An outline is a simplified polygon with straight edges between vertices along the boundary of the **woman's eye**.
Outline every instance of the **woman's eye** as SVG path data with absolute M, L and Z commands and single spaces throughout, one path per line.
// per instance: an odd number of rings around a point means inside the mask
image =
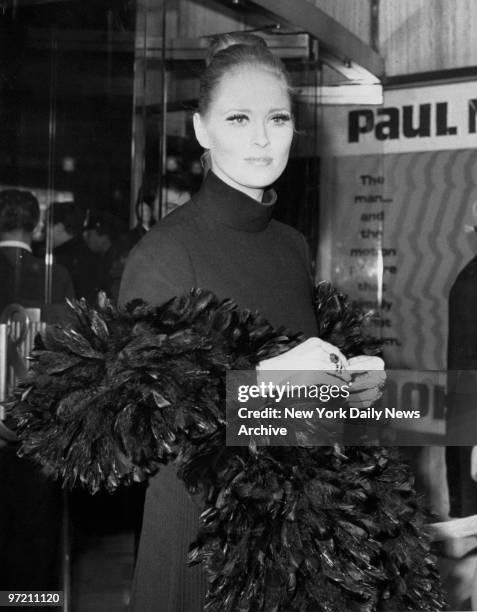
M 245 124 L 248 118 L 246 115 L 242 114 L 237 114 L 229 117 L 227 117 L 227 122 L 234 124 L 241 125 Z
M 273 123 L 277 124 L 278 125 L 283 125 L 291 121 L 291 117 L 289 114 L 285 113 L 278 113 L 280 114 L 273 115 L 271 119 L 272 119 Z

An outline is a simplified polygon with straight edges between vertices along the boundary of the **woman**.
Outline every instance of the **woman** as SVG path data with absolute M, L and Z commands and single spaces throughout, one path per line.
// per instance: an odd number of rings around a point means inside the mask
M 214 39 L 207 68 L 201 80 L 199 110 L 194 116 L 194 126 L 197 139 L 204 149 L 211 168 L 199 192 L 186 204 L 159 222 L 130 254 L 121 285 L 120 302 L 124 304 L 137 297 L 153 304 L 159 304 L 194 287 L 209 288 L 221 298 L 231 298 L 241 307 L 259 311 L 274 325 L 302 331 L 309 339 L 317 335 L 312 295 L 312 279 L 309 255 L 304 237 L 295 230 L 272 219 L 276 193 L 268 188 L 285 170 L 294 133 L 289 80 L 282 63 L 270 53 L 262 39 L 249 35 L 227 35 Z M 146 500 L 142 535 L 137 562 L 133 596 L 133 609 L 142 612 L 198 612 L 203 609 L 205 582 L 199 568 L 186 568 L 187 550 L 197 531 L 200 505 L 188 496 L 170 465 L 151 479 Z M 277 369 L 315 368 L 337 356 L 344 365 L 345 359 L 336 348 L 316 339 L 304 343 L 281 357 Z M 264 367 L 274 369 L 272 358 Z M 341 381 L 349 380 L 344 372 Z
M 137 221 L 135 227 L 129 231 L 126 237 L 126 245 L 128 249 L 130 249 L 137 244 L 137 243 L 152 227 L 156 223 L 153 213 L 152 207 L 150 203 L 144 200 L 142 196 L 142 191 L 141 189 L 136 203 L 135 212 Z

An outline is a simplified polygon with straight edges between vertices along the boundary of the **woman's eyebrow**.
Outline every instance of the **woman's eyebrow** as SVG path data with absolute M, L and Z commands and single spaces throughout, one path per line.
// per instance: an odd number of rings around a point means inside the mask
M 253 112 L 249 109 L 245 109 L 233 107 L 231 107 L 223 112 L 224 115 L 229 113 L 231 112 L 235 112 L 249 113 Z
M 238 108 L 232 107 L 222 112 L 224 116 L 225 115 L 231 112 L 235 112 L 248 113 L 250 114 L 255 111 L 250 109 L 242 108 Z M 265 114 L 268 114 L 276 112 L 284 112 L 291 113 L 290 109 L 286 107 L 279 107 L 275 108 L 272 108 L 267 110 Z

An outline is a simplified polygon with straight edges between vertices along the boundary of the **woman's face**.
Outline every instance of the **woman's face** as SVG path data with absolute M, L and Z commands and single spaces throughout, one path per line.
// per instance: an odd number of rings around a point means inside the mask
M 285 81 L 273 73 L 265 69 L 252 67 L 243 67 L 223 77 L 216 90 L 210 106 L 205 116 L 194 114 L 194 125 L 197 138 L 202 147 L 210 151 L 213 172 L 226 183 L 254 198 L 260 200 L 264 189 L 275 181 L 282 173 L 287 163 L 294 130 L 290 98 Z

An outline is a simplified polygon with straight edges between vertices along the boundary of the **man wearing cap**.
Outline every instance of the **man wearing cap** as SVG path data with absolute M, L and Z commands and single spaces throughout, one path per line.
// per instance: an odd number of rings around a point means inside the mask
M 99 257 L 89 249 L 83 237 L 84 213 L 76 202 L 69 201 L 65 202 L 52 202 L 51 207 L 53 254 L 54 262 L 59 263 L 67 269 L 73 281 L 75 293 L 78 299 L 84 297 L 90 302 L 94 302 L 99 288 L 99 280 L 98 273 L 100 265 Z

